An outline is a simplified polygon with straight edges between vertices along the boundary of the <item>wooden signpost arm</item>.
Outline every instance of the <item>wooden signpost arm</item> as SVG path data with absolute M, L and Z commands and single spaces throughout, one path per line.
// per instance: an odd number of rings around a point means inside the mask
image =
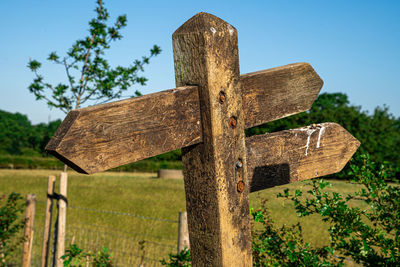
M 309 110 L 317 97 L 323 85 L 323 81 L 309 63 L 295 63 L 275 68 L 241 75 L 240 80 L 242 90 L 243 102 L 243 108 L 246 112 L 245 121 L 245 128 L 249 128 L 305 111 Z
M 212 15 L 205 13 L 199 13 L 182 25 L 173 35 L 173 44 L 176 82 L 177 86 L 197 85 L 199 89 L 199 97 L 203 142 L 183 149 L 183 160 L 186 201 L 188 216 L 190 242 L 193 266 L 252 266 L 251 245 L 247 173 L 244 127 L 244 121 L 245 115 L 242 108 L 242 99 L 239 81 L 239 70 L 237 32 L 231 25 Z
M 200 123 L 200 106 L 197 86 L 182 86 L 177 88 L 130 99 L 74 110 L 69 113 L 56 133 L 47 146 L 46 150 L 77 171 L 83 173 L 95 173 L 184 147 L 202 142 L 202 129 Z M 240 75 L 240 83 L 243 106 L 246 114 L 244 118 L 246 128 L 254 126 L 308 110 L 317 96 L 323 83 L 319 76 L 308 63 L 297 63 L 284 66 L 246 74 Z
M 250 191 L 253 192 L 272 187 L 336 173 L 342 170 L 345 165 L 358 148 L 361 143 L 338 124 L 334 123 L 322 123 L 306 127 L 253 136 L 246 139 Z

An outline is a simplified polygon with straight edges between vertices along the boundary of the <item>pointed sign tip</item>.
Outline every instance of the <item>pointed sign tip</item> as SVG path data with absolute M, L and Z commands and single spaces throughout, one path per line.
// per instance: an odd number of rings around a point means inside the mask
M 46 146 L 45 149 L 50 154 L 55 151 L 60 145 L 68 131 L 72 126 L 78 117 L 81 111 L 77 110 L 71 110 L 67 115 L 54 135 L 50 140 Z
M 77 165 L 73 162 L 64 157 L 56 151 L 48 151 L 48 153 L 52 155 L 71 168 L 79 173 L 86 174 L 91 174 L 90 172 L 86 171 Z

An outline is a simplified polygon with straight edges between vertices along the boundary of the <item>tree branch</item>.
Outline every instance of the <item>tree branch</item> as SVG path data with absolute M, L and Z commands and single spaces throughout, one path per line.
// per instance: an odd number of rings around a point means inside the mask
M 65 68 L 67 75 L 71 88 L 71 92 L 72 92 L 74 97 L 77 98 L 77 96 L 73 89 L 74 89 L 72 77 L 69 72 L 69 68 L 67 64 L 65 57 L 64 60 L 63 60 Z

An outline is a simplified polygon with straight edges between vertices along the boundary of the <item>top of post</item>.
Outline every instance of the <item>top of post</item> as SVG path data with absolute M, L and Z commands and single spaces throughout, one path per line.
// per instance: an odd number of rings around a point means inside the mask
M 212 33 L 228 31 L 230 35 L 237 32 L 237 31 L 233 26 L 218 17 L 208 13 L 200 12 L 195 15 L 187 21 L 180 27 L 174 32 L 173 36 L 182 34 L 193 33 L 198 33 L 202 32 L 205 33 L 209 32 Z

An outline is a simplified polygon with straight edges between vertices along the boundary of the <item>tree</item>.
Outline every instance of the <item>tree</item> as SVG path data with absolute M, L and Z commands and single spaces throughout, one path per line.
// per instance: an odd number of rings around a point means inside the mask
M 45 82 L 44 78 L 38 71 L 42 64 L 38 61 L 29 59 L 28 68 L 36 75 L 28 90 L 35 95 L 37 100 L 45 100 L 50 107 L 54 107 L 59 109 L 66 113 L 73 109 L 77 109 L 89 101 L 93 103 L 105 102 L 122 97 L 122 93 L 135 83 L 145 85 L 147 79 L 138 73 L 144 70 L 144 65 L 148 64 L 151 57 L 158 55 L 162 50 L 155 44 L 150 51 L 150 56 L 145 56 L 140 60 L 134 60 L 132 65 L 125 67 L 119 66 L 112 68 L 104 57 L 105 51 L 110 48 L 111 43 L 122 38 L 120 31 L 127 25 L 127 19 L 126 15 L 122 15 L 118 16 L 115 23 L 111 26 L 106 25 L 110 15 L 103 5 L 102 0 L 97 0 L 96 17 L 89 21 L 89 35 L 76 41 L 68 51 L 64 57 L 60 58 L 56 52 L 51 52 L 48 57 L 47 60 L 63 67 L 67 77 L 68 84 L 60 83 L 53 85 Z M 140 92 L 136 91 L 133 96 L 139 96 Z
M 23 154 L 28 155 L 40 155 L 35 150 L 35 145 L 34 143 L 37 137 L 36 133 L 33 128 L 27 117 L 27 116 L 17 113 L 13 114 L 5 111 L 0 110 L 0 154 L 12 154 L 19 155 Z
M 7 155 L 41 156 L 45 156 L 46 154 L 44 148 L 54 134 L 56 130 L 61 124 L 61 120 L 58 120 L 47 123 L 41 123 L 37 125 L 32 125 L 27 116 L 19 113 L 12 113 L 0 110 L 0 154 Z
M 400 150 L 394 148 L 399 147 L 400 143 L 400 118 L 395 118 L 389 111 L 388 106 L 380 107 L 376 107 L 372 114 L 362 111 L 360 106 L 351 105 L 346 94 L 340 93 L 322 93 L 317 98 L 309 111 L 275 121 L 246 130 L 247 135 L 261 134 L 267 132 L 273 132 L 301 127 L 322 122 L 336 122 L 342 126 L 361 142 L 361 146 L 356 154 L 370 154 L 373 161 L 387 165 L 400 167 Z M 347 178 L 346 174 L 349 170 L 348 165 L 344 171 L 338 174 L 334 174 L 335 177 Z M 362 165 L 362 162 L 357 163 Z

